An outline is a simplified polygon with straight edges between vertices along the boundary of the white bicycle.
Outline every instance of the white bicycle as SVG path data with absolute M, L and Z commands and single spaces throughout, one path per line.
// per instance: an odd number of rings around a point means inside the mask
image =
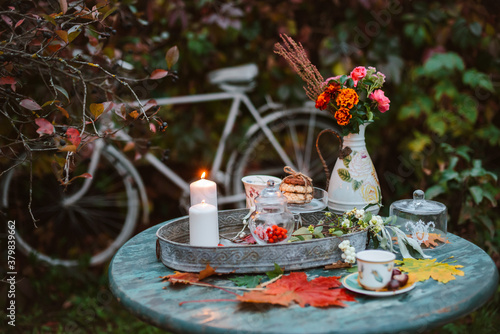
M 109 141 L 99 139 L 81 149 L 76 155 L 77 162 L 74 176 L 87 172 L 92 175 L 92 179 L 82 179 L 73 182 L 64 190 L 53 175 L 51 166 L 54 162 L 54 154 L 34 154 L 31 164 L 26 161 L 4 173 L 0 190 L 2 207 L 10 220 L 15 219 L 17 245 L 20 250 L 52 265 L 75 266 L 82 260 L 81 253 L 89 254 L 86 259 L 92 265 L 101 264 L 110 259 L 116 251 L 133 233 L 142 211 L 142 220 L 147 223 L 149 211 L 148 199 L 144 184 L 138 171 L 125 155 Z M 220 205 L 227 204 L 242 205 L 245 197 L 241 178 L 246 175 L 255 174 L 283 176 L 283 167 L 287 165 L 308 175 L 317 181 L 324 180 L 323 166 L 313 153 L 316 136 L 322 130 L 336 126 L 332 117 L 326 112 L 316 109 L 313 104 L 307 104 L 302 107 L 289 109 L 269 100 L 258 110 L 246 95 L 255 85 L 254 81 L 258 74 L 257 65 L 251 64 L 217 70 L 208 74 L 209 81 L 221 88 L 221 92 L 169 98 L 156 99 L 158 105 L 170 105 L 225 100 L 230 100 L 231 104 L 210 172 L 209 178 L 218 183 L 218 201 Z M 151 153 L 144 155 L 145 160 L 183 191 L 186 196 L 189 192 L 189 181 L 185 180 Z M 241 144 L 228 153 L 227 145 L 234 137 L 233 128 L 238 117 L 250 117 L 256 122 L 247 131 Z M 28 209 L 31 182 L 32 196 L 31 211 L 38 221 L 35 229 Z M 125 131 L 117 131 L 115 139 L 128 141 L 132 139 Z M 333 152 L 324 156 L 335 157 Z M 330 145 L 333 151 L 336 145 Z

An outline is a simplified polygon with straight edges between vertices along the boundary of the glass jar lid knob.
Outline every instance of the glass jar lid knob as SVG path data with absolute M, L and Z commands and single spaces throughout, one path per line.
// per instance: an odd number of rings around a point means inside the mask
M 419 190 L 415 190 L 413 193 L 414 206 L 417 207 L 421 205 L 422 205 L 425 200 L 425 194 L 422 190 L 418 189 Z

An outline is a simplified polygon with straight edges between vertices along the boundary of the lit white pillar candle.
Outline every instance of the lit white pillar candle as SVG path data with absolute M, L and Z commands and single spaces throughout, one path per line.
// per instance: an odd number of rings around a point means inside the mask
M 211 204 L 217 208 L 217 187 L 215 182 L 205 179 L 205 172 L 201 175 L 201 179 L 190 184 L 190 196 L 191 206 L 201 203 L 203 199 L 207 204 Z
M 219 243 L 219 238 L 218 215 L 217 208 L 213 205 L 203 202 L 190 207 L 189 212 L 189 225 L 190 245 L 195 246 L 217 246 Z

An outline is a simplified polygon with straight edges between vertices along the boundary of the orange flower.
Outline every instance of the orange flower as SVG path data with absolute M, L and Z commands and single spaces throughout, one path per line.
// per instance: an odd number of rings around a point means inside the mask
M 325 89 L 325 92 L 333 96 L 340 88 L 340 84 L 335 82 L 331 84 Z
M 322 110 L 326 109 L 328 104 L 330 100 L 330 96 L 328 93 L 324 92 L 323 92 L 317 98 L 315 107 L 321 110 Z
M 342 107 L 335 112 L 335 117 L 337 121 L 338 124 L 342 126 L 349 124 L 350 120 L 352 117 L 353 116 L 349 113 L 349 109 Z
M 348 88 L 344 89 L 341 89 L 338 96 L 337 95 L 336 103 L 337 103 L 339 107 L 344 107 L 349 109 L 353 109 L 352 108 L 359 103 L 359 98 L 357 94 L 354 89 Z

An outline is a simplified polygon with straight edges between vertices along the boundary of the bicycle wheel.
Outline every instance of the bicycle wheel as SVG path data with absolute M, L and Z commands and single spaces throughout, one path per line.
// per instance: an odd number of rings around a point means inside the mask
M 96 171 L 92 175 L 90 187 L 75 201 L 67 205 L 65 201 L 79 191 L 86 180 L 78 178 L 65 188 L 58 182 L 52 171 L 52 165 L 55 161 L 53 153 L 42 153 L 34 155 L 32 163 L 32 212 L 37 222 L 35 227 L 28 210 L 30 187 L 30 164 L 25 162 L 12 169 L 5 175 L 2 183 L 3 205 L 9 220 L 16 220 L 16 245 L 26 255 L 31 255 L 52 265 L 74 266 L 87 260 L 92 265 L 98 265 L 110 259 L 118 249 L 133 233 L 138 219 L 140 203 L 137 189 L 129 168 L 122 162 L 124 158 L 120 152 L 111 150 L 105 145 L 100 156 Z M 71 175 L 79 175 L 86 172 L 92 155 L 87 153 L 85 157 L 81 154 L 76 155 L 77 164 Z
M 321 187 L 326 184 L 326 177 L 323 166 L 316 151 L 315 143 L 317 135 L 323 130 L 329 128 L 336 128 L 336 123 L 329 116 L 306 110 L 299 112 L 292 112 L 286 111 L 282 112 L 282 117 L 267 123 L 277 141 L 296 168 L 313 179 L 315 185 Z M 231 182 L 233 194 L 239 194 L 244 192 L 241 178 L 246 175 L 259 174 L 276 176 L 281 178 L 285 176 L 283 169 L 286 163 L 271 144 L 264 132 L 260 129 L 255 132 L 238 150 L 231 173 Z M 329 167 L 337 159 L 338 143 L 325 147 L 320 147 Z

